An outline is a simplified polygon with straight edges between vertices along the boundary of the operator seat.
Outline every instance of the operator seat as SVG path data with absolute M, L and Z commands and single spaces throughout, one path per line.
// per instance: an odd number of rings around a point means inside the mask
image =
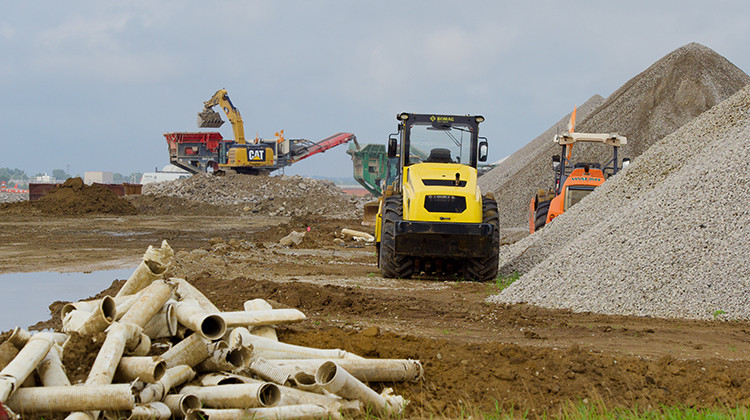
M 441 148 L 435 148 L 430 151 L 429 157 L 425 162 L 444 163 L 455 163 L 451 158 L 450 153 L 451 153 L 449 149 Z

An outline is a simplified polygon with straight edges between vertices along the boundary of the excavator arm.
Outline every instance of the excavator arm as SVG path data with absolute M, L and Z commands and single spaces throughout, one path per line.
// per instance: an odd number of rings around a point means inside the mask
M 218 104 L 226 115 L 232 125 L 236 144 L 246 144 L 244 133 L 244 125 L 239 110 L 234 106 L 229 98 L 228 93 L 225 89 L 220 89 L 207 101 L 204 102 L 204 108 L 202 112 L 198 113 L 198 126 L 202 128 L 216 128 L 221 126 L 224 122 L 219 114 L 211 109 Z

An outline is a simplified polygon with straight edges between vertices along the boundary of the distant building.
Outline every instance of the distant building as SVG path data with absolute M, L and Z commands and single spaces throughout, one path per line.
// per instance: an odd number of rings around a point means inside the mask
M 57 181 L 56 179 L 50 176 L 45 173 L 42 174 L 44 175 L 38 175 L 31 178 L 30 178 L 29 182 L 36 183 L 56 183 Z
M 171 181 L 191 177 L 190 173 L 174 165 L 168 164 L 160 171 L 150 172 L 144 173 L 140 181 L 141 184 L 143 185 L 155 182 Z
M 90 185 L 94 183 L 109 184 L 114 183 L 113 176 L 113 172 L 93 171 L 88 172 L 84 172 L 84 184 Z

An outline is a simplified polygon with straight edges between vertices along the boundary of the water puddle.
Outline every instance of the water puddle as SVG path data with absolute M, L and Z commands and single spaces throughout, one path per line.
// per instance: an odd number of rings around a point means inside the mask
M 0 274 L 0 331 L 7 331 L 17 326 L 26 328 L 40 321 L 45 321 L 50 318 L 49 305 L 55 301 L 76 301 L 90 297 L 110 286 L 114 279 L 127 279 L 133 272 L 135 268 L 98 271 L 87 273 L 66 273 L 50 272 L 16 273 Z

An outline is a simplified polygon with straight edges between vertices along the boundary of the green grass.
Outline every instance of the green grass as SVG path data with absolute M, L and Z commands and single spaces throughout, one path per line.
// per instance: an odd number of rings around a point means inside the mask
M 493 292 L 498 292 L 503 290 L 512 284 L 519 279 L 520 275 L 518 272 L 513 272 L 512 274 L 505 276 L 498 276 L 491 284 L 492 288 L 495 289 Z

